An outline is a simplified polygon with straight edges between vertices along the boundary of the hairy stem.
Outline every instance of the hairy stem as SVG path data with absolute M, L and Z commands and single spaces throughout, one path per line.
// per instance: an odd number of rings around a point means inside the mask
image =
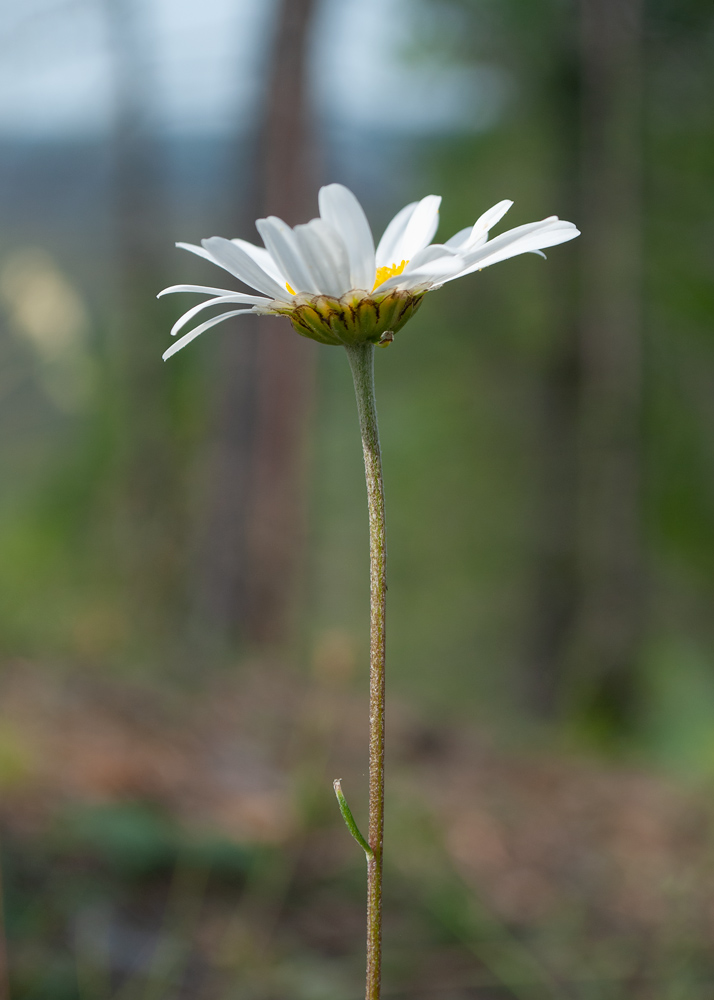
M 379 1000 L 381 989 L 382 875 L 384 808 L 385 662 L 386 550 L 386 534 L 382 472 L 374 384 L 374 345 L 366 343 L 346 348 L 354 381 L 362 439 L 368 500 L 370 543 L 370 593 L 371 601 L 370 636 L 369 785 L 369 822 L 368 841 L 372 854 L 368 857 L 367 963 L 366 1000 Z

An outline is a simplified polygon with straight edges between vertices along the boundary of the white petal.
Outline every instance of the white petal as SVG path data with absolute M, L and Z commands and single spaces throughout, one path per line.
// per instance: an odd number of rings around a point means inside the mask
M 256 305 L 263 305 L 272 301 L 262 297 L 246 295 L 239 293 L 229 293 L 229 294 L 217 297 L 211 298 L 193 307 L 184 313 L 176 322 L 170 331 L 170 335 L 173 336 L 189 322 L 201 311 L 213 305 L 230 303 Z
M 515 203 L 512 200 L 504 199 L 486 211 L 479 218 L 474 225 L 474 230 L 481 229 L 488 231 L 499 222 Z
M 440 245 L 432 245 L 417 253 L 405 268 L 403 273 L 387 280 L 374 291 L 381 292 L 396 289 L 409 290 L 425 284 L 440 284 L 449 278 L 462 272 L 464 267 L 463 257 Z
M 343 241 L 331 226 L 322 219 L 313 219 L 309 223 L 295 227 L 294 232 L 307 268 L 322 293 L 339 298 L 351 288 L 349 261 L 347 251 Z
M 401 211 L 390 224 L 381 241 L 377 253 L 377 266 L 388 266 L 392 264 L 398 264 L 403 260 L 409 260 L 418 252 L 428 245 L 433 237 L 438 226 L 441 196 L 430 195 Z M 389 233 L 389 240 L 385 239 Z
M 174 246 L 184 249 L 212 262 L 210 263 L 215 263 L 215 262 L 210 253 L 200 246 L 195 245 L 183 242 L 177 242 Z
M 435 277 L 430 270 L 429 272 L 416 271 L 409 274 L 395 277 L 388 280 L 374 290 L 374 295 L 384 292 L 388 292 L 397 290 L 404 291 L 411 291 L 423 285 L 429 286 L 435 283 L 441 284 L 445 280 L 444 277 Z
M 469 230 L 462 230 L 449 240 L 444 245 L 460 250 L 473 249 L 485 243 L 490 229 L 494 227 L 513 205 L 512 200 L 502 200 L 484 213 Z
M 525 252 L 533 252 L 571 240 L 579 235 L 579 231 L 572 223 L 559 220 L 555 216 L 542 221 L 525 225 L 504 233 L 480 247 L 463 254 L 464 269 L 453 277 L 458 277 Z
M 162 358 L 166 360 L 185 346 L 201 334 L 213 326 L 231 317 L 252 312 L 252 308 L 247 310 L 236 310 L 223 313 L 203 323 L 185 335 L 163 353 Z
M 246 252 L 266 273 L 275 279 L 278 284 L 284 286 L 286 280 L 276 263 L 271 256 L 268 250 L 263 247 L 257 246 L 243 239 L 235 238 L 230 241 L 238 246 Z
M 402 259 L 410 260 L 430 243 L 438 227 L 439 219 L 439 208 L 442 200 L 440 196 L 428 195 L 420 201 L 412 215 L 401 239 L 395 248 L 395 258 L 393 262 L 399 264 Z
M 321 290 L 304 262 L 299 244 L 291 228 L 278 217 L 272 216 L 257 220 L 256 226 L 271 255 L 296 293 L 304 292 L 320 294 Z
M 503 200 L 481 215 L 473 226 L 471 238 L 469 241 L 469 246 L 473 246 L 478 242 L 487 237 L 489 230 L 495 226 L 503 217 L 513 205 L 513 201 L 509 200 Z
M 459 231 L 453 236 L 446 241 L 444 245 L 455 250 L 462 248 L 467 242 L 473 231 L 473 226 L 468 226 Z
M 412 202 L 400 210 L 389 223 L 383 234 L 376 251 L 376 267 L 389 266 L 394 263 L 400 263 L 396 260 L 395 249 L 401 238 L 419 202 Z
M 438 244 L 432 244 L 415 253 L 406 266 L 403 272 L 408 273 L 417 269 L 421 269 L 426 265 L 438 260 L 447 259 L 454 261 L 459 259 L 461 255 L 444 245 Z
M 287 290 L 265 272 L 242 248 L 229 240 L 218 237 L 212 237 L 201 242 L 211 260 L 231 273 L 250 286 L 264 293 L 272 299 L 287 299 Z
M 352 288 L 370 290 L 373 286 L 376 272 L 374 242 L 369 224 L 362 208 L 354 194 L 341 184 L 331 184 L 320 189 L 319 196 L 320 215 L 341 237 L 346 247 L 350 262 L 350 283 Z
M 158 293 L 157 298 L 161 298 L 165 295 L 182 292 L 189 292 L 202 293 L 214 295 L 228 295 L 237 294 L 233 290 L 207 286 L 185 284 L 171 286 L 164 289 Z M 269 302 L 271 300 L 265 299 L 261 299 L 261 301 Z

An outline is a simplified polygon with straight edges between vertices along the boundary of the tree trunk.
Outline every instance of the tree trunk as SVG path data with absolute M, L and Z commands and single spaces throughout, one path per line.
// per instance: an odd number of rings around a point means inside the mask
M 208 518 L 202 546 L 200 581 L 201 617 L 228 640 L 238 635 L 254 643 L 273 644 L 286 641 L 292 629 L 302 549 L 304 513 L 304 430 L 313 380 L 314 344 L 297 336 L 285 319 L 243 317 L 235 337 L 224 337 L 221 369 L 223 377 L 207 476 L 209 483 Z M 307 47 L 315 0 L 282 0 L 277 9 L 274 41 L 268 72 L 267 93 L 252 185 L 254 198 L 243 220 L 274 213 L 291 224 L 308 219 L 314 172 L 307 91 Z
M 169 388 L 161 357 L 161 334 L 156 321 L 155 295 L 162 286 L 158 241 L 167 228 L 163 201 L 159 159 L 146 109 L 151 88 L 149 51 L 141 21 L 142 8 L 129 0 L 103 0 L 114 71 L 115 110 L 112 143 L 116 284 L 114 347 L 118 410 L 115 417 L 119 438 L 119 481 L 116 493 L 120 526 L 120 547 L 139 619 L 163 613 L 175 575 L 171 502 L 174 470 L 170 455 Z
M 538 477 L 535 522 L 532 619 L 528 632 L 528 649 L 525 680 L 526 707 L 536 717 L 546 721 L 557 720 L 564 708 L 564 690 L 569 664 L 569 655 L 578 608 L 579 585 L 577 551 L 577 405 L 579 375 L 573 311 L 567 300 L 554 318 L 556 336 L 540 378 L 537 420 Z M 552 277 L 562 279 L 560 292 L 572 286 L 572 263 L 561 260 Z
M 578 410 L 580 371 L 578 344 L 579 301 L 577 291 L 578 243 L 550 257 L 542 278 L 547 282 L 549 341 L 538 375 L 534 436 L 537 483 L 533 517 L 534 535 L 531 618 L 527 630 L 527 653 L 525 667 L 525 699 L 527 709 L 538 718 L 550 721 L 561 715 L 571 645 L 578 608 L 579 583 L 577 550 Z M 580 220 L 578 177 L 580 107 L 578 93 L 578 61 L 576 47 L 576 18 L 565 18 L 559 10 L 550 24 L 552 51 L 547 75 L 543 82 L 539 117 L 549 129 L 552 185 L 547 198 L 563 218 Z
M 573 694 L 595 723 L 614 732 L 631 722 L 643 621 L 644 583 L 640 533 L 641 385 L 641 188 L 642 158 L 641 81 L 642 0 L 581 0 L 582 124 L 582 178 L 581 313 L 580 336 L 582 383 L 581 403 L 580 536 L 582 603 L 576 652 L 581 688 Z
M 285 319 L 271 318 L 263 322 L 258 343 L 257 375 L 256 446 L 250 526 L 250 599 L 246 625 L 249 639 L 262 642 L 282 641 L 289 635 L 296 591 L 296 576 L 301 560 L 304 513 L 303 507 L 304 431 L 312 386 L 315 361 L 315 344 L 296 335 Z M 316 0 L 281 0 L 266 114 L 263 156 L 264 167 L 263 212 L 280 216 L 291 225 L 311 217 L 310 200 L 316 198 L 311 179 L 316 174 L 307 95 L 307 63 L 309 31 Z

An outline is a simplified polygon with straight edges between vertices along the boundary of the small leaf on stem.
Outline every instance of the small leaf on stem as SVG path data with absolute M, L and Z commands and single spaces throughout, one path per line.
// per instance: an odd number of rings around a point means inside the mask
M 341 813 L 350 832 L 359 845 L 364 850 L 368 860 L 370 860 L 374 857 L 374 853 L 358 828 L 341 788 L 341 779 L 334 779 L 333 785 Z

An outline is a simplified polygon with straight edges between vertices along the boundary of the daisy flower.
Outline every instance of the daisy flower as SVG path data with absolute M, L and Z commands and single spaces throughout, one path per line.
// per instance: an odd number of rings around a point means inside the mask
M 229 289 L 194 285 L 175 285 L 160 291 L 159 296 L 180 292 L 206 293 L 210 297 L 182 314 L 170 332 L 174 337 L 210 306 L 236 306 L 211 317 L 184 334 L 162 356 L 167 359 L 208 329 L 231 317 L 247 313 L 286 315 L 298 333 L 324 344 L 349 346 L 370 342 L 386 346 L 419 307 L 425 294 L 456 278 L 525 252 L 537 252 L 580 235 L 574 224 L 553 217 L 517 227 L 489 240 L 489 232 L 514 203 L 505 199 L 484 213 L 478 220 L 443 243 L 430 243 L 437 231 L 440 196 L 429 195 L 404 207 L 390 222 L 376 248 L 366 215 L 354 194 L 341 184 L 330 184 L 319 191 L 320 217 L 292 228 L 274 215 L 255 223 L 265 246 L 257 246 L 244 240 L 213 237 L 203 240 L 201 246 L 183 243 L 176 244 L 214 263 L 260 294 L 248 294 Z

